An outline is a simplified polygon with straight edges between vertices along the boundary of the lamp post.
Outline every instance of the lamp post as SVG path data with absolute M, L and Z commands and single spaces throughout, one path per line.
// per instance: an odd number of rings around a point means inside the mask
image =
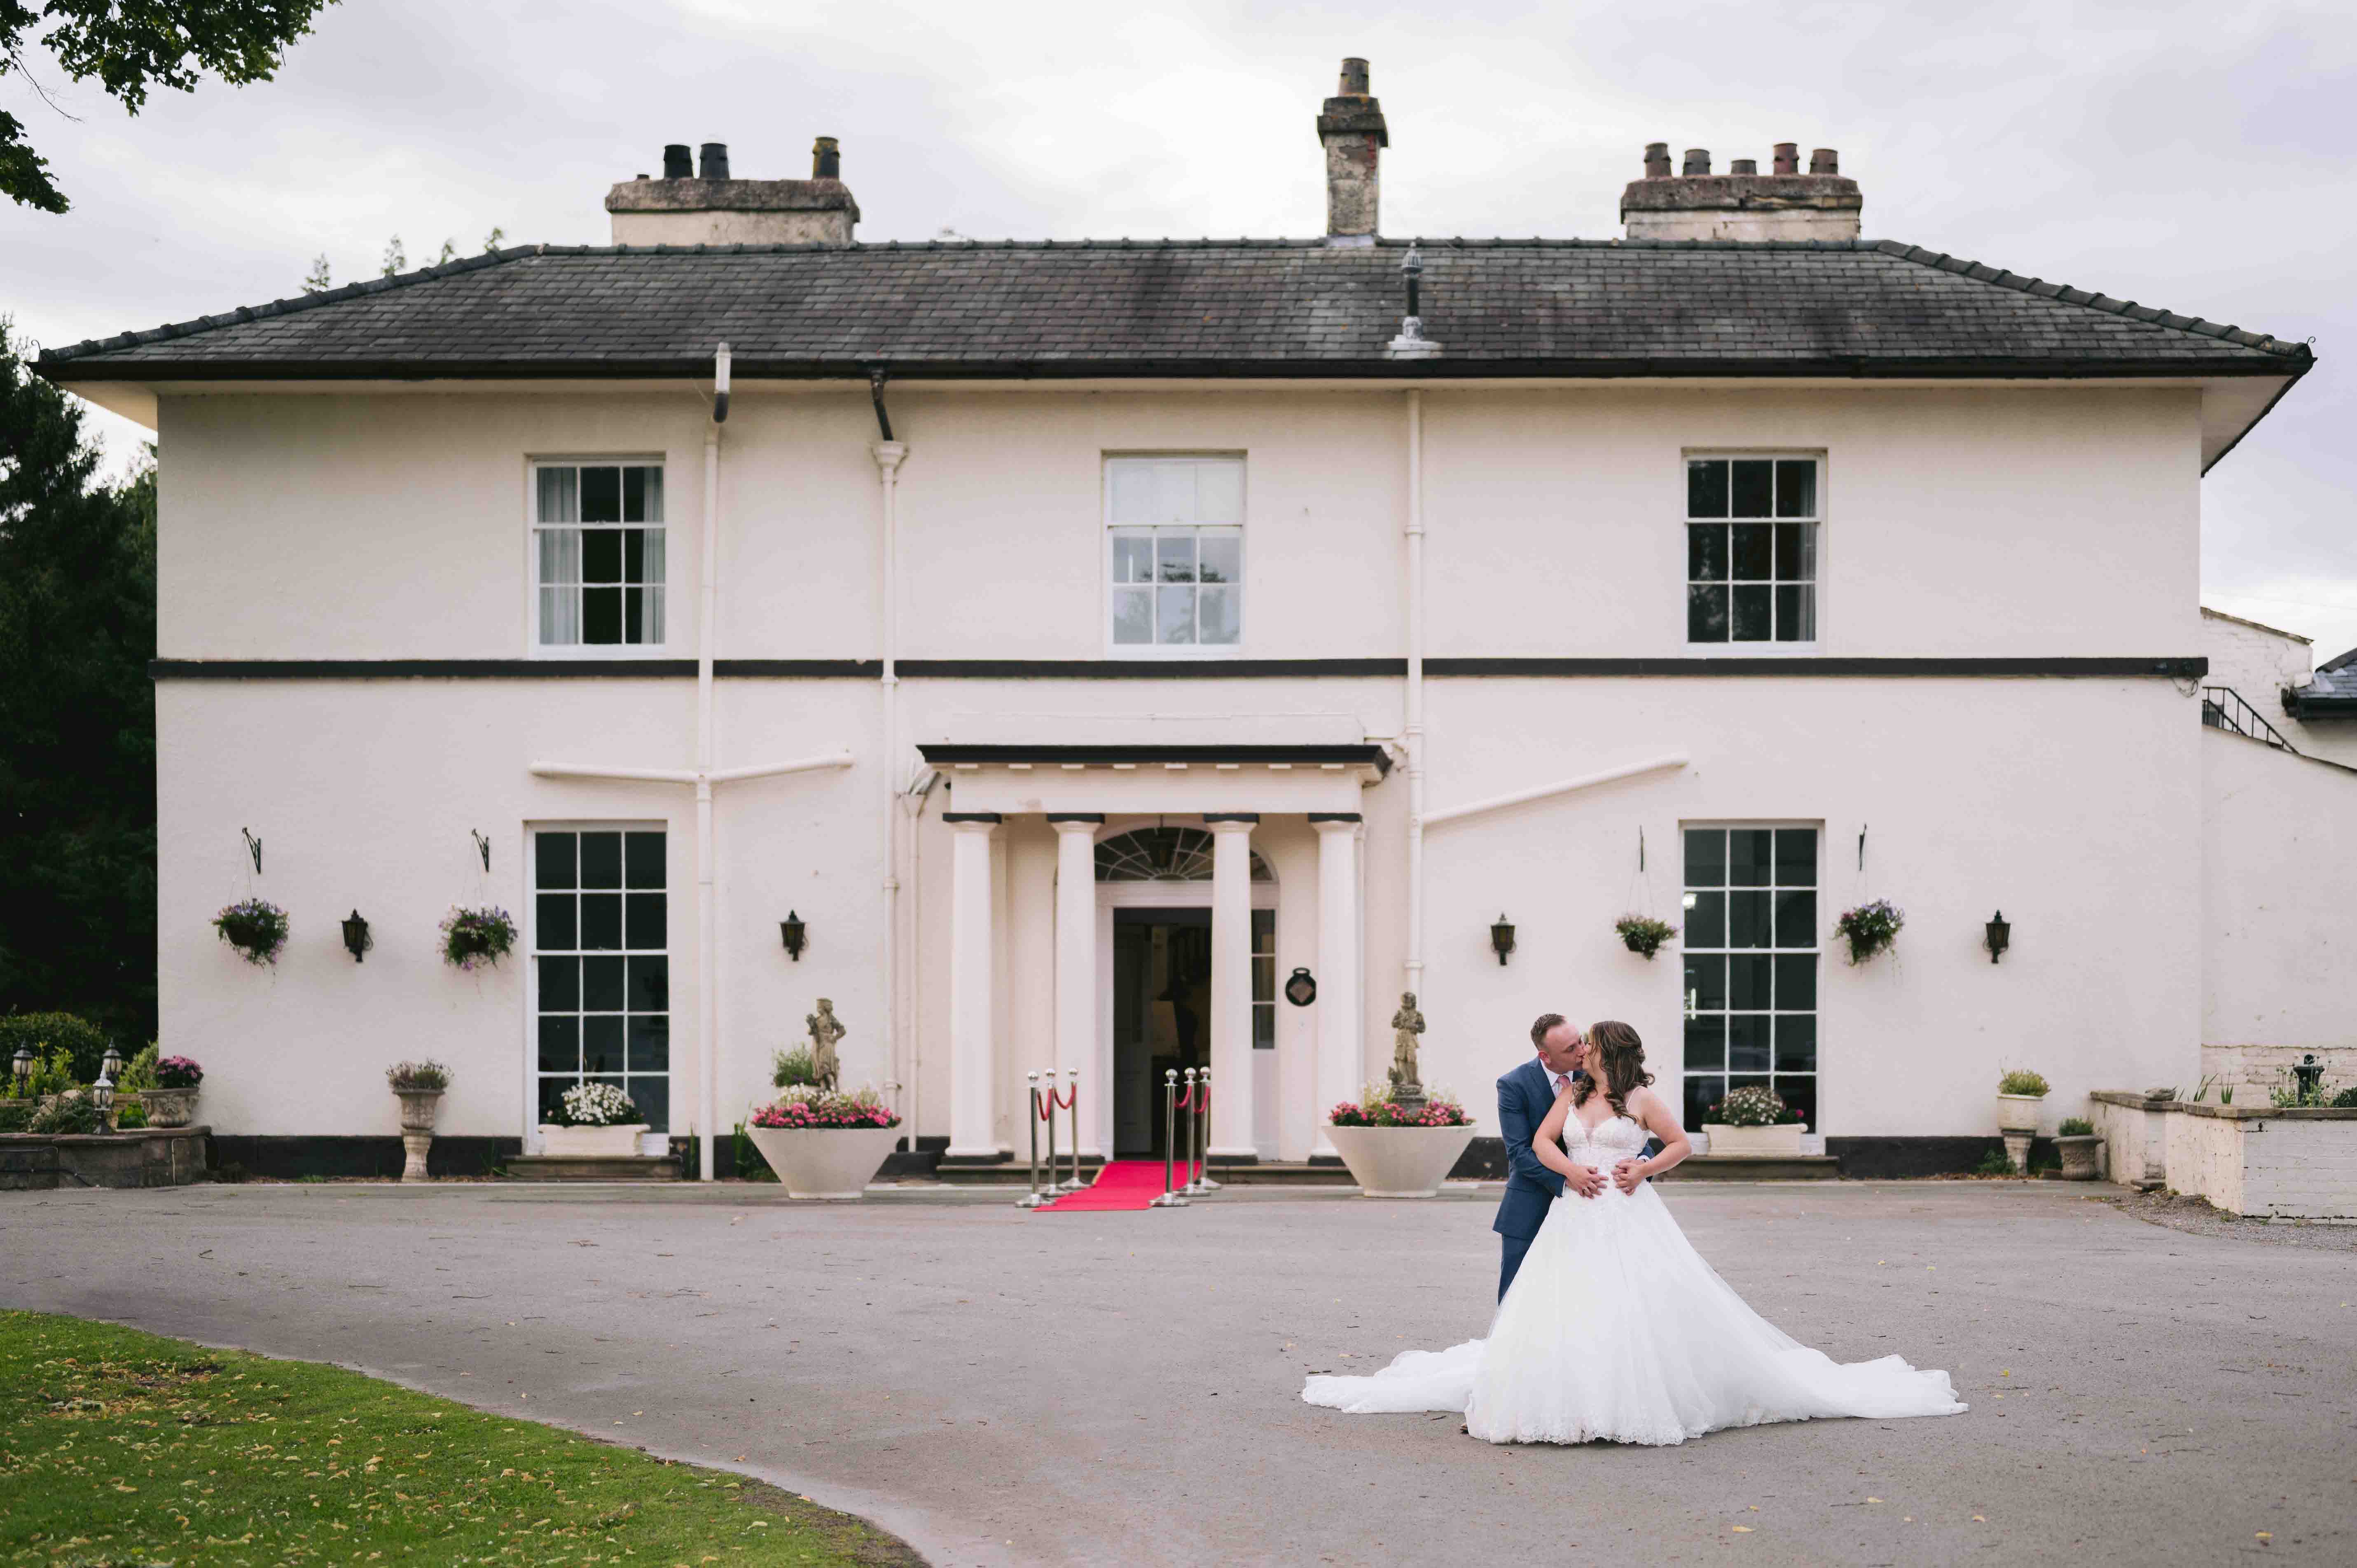
M 28 1098 L 35 1063 L 34 1056 L 28 1044 L 20 1044 L 12 1059 L 13 1083 L 16 1098 Z
M 113 1126 L 116 1083 L 124 1065 L 124 1059 L 118 1048 L 111 1044 L 102 1060 L 101 1073 L 91 1090 L 91 1099 L 103 1122 L 110 1130 Z

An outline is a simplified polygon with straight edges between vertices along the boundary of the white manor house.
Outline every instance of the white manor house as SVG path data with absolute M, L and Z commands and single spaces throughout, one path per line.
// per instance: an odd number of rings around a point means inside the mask
M 399 1158 L 388 1063 L 449 1063 L 437 1169 L 531 1149 L 552 1097 L 584 1077 L 619 1081 L 707 1176 L 821 996 L 845 1022 L 845 1080 L 888 1089 L 914 1137 L 900 1170 L 1023 1158 L 1028 1073 L 1077 1070 L 1087 1157 L 1158 1154 L 1164 1072 L 1209 1068 L 1215 1162 L 1330 1159 L 1324 1114 L 1386 1070 L 1401 993 L 1421 999 L 1424 1075 L 1495 1131 L 1491 1080 L 1526 1058 L 1535 1014 L 1630 1020 L 1692 1122 L 1731 1085 L 1772 1084 L 1854 1176 L 1967 1167 L 1993 1144 L 2002 1069 L 2048 1077 L 2047 1133 L 2089 1098 L 2357 1047 L 2357 778 L 2346 767 L 2357 686 L 2267 643 L 2264 691 L 2221 684 L 2209 656 L 2244 625 L 2198 611 L 2201 480 L 2312 365 L 2301 345 L 1860 234 L 1861 195 L 1829 150 L 1711 166 L 1652 146 L 1614 240 L 1390 239 L 1376 221 L 1385 120 L 1355 59 L 1322 113 L 1328 232 L 1307 240 L 864 243 L 831 138 L 807 180 L 734 179 L 717 144 L 611 189 L 612 246 L 528 246 L 49 352 L 43 373 L 159 435 L 159 902 L 162 1043 L 205 1064 L 205 1115 L 228 1155 L 258 1171 L 382 1169 Z M 513 911 L 519 953 L 471 974 L 441 961 L 437 925 L 456 904 Z M 285 907 L 293 936 L 274 967 L 243 963 L 210 922 L 249 894 Z M 1853 967 L 1834 934 L 1842 910 L 1880 897 L 1906 912 L 1894 950 Z M 1615 935 L 1631 912 L 1681 928 L 1652 960 Z

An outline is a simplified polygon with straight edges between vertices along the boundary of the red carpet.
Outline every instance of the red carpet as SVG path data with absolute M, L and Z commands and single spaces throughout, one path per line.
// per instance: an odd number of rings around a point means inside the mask
M 1104 1165 L 1092 1187 L 1065 1196 L 1038 1211 L 1071 1211 L 1143 1210 L 1164 1191 L 1164 1166 L 1160 1161 L 1114 1160 Z M 1174 1169 L 1173 1182 L 1180 1181 Z

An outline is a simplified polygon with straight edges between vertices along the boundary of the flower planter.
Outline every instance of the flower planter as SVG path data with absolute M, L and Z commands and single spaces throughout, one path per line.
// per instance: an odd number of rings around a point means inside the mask
M 542 1155 L 558 1156 L 629 1157 L 637 1155 L 639 1136 L 649 1131 L 649 1123 L 639 1122 L 605 1126 L 563 1126 L 541 1123 Z
M 792 1198 L 856 1200 L 904 1134 L 900 1127 L 769 1128 L 751 1126 L 745 1133 Z
M 402 1133 L 406 1158 L 401 1178 L 404 1181 L 428 1180 L 427 1160 L 442 1090 L 395 1090 L 400 1104 Z
M 158 1128 L 177 1128 L 191 1124 L 199 1088 L 143 1090 L 136 1096 L 144 1110 L 149 1126 Z
M 2037 1133 L 2043 1096 L 2000 1094 L 1996 1096 L 1998 1123 L 2001 1131 Z
M 1794 1158 L 1802 1155 L 1802 1137 L 1807 1129 L 1804 1123 L 1797 1122 L 1753 1126 L 1705 1122 L 1701 1128 L 1709 1139 L 1708 1151 L 1711 1156 Z
M 2099 1152 L 2104 1140 L 2098 1134 L 2060 1136 L 2054 1140 L 2061 1163 L 2061 1177 L 2067 1180 L 2097 1180 Z
M 1447 1127 L 1353 1127 L 1328 1125 L 1324 1130 L 1365 1197 L 1425 1198 L 1437 1197 L 1441 1182 L 1465 1151 L 1478 1129 L 1471 1125 Z

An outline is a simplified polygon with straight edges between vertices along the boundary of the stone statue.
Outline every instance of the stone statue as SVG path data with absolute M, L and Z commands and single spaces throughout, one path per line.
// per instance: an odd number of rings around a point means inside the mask
M 819 1087 L 829 1093 L 836 1090 L 840 1073 L 840 1062 L 836 1046 L 847 1032 L 834 1015 L 831 999 L 822 998 L 817 1001 L 817 1012 L 806 1015 L 806 1026 L 811 1036 L 813 1076 Z
M 1425 1100 L 1417 1065 L 1418 1037 L 1425 1030 L 1426 1023 L 1416 1004 L 1415 993 L 1403 993 L 1401 1005 L 1390 1022 L 1394 1033 L 1394 1058 L 1388 1073 L 1394 1102 L 1410 1108 L 1420 1107 Z

